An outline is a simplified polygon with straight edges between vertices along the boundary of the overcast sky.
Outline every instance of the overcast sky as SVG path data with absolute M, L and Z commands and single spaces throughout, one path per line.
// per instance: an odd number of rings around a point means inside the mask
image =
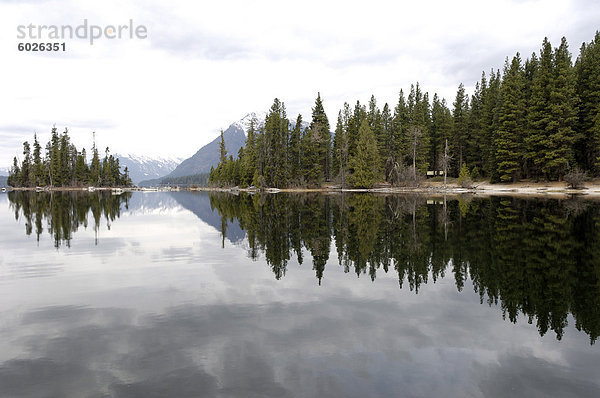
M 308 1 L 286 2 L 280 1 L 142 2 L 124 1 L 0 1 L 0 166 L 8 166 L 26 139 L 31 140 L 36 130 L 45 144 L 54 123 L 61 131 L 68 126 L 76 146 L 90 148 L 94 130 L 100 148 L 110 146 L 113 152 L 187 158 L 232 123 L 251 111 L 267 111 L 275 97 L 285 101 L 290 118 L 300 113 L 308 119 L 316 94 L 320 91 L 332 125 L 343 102 L 367 101 L 373 93 L 381 106 L 386 102 L 395 104 L 400 89 L 418 81 L 431 96 L 437 92 L 451 104 L 458 84 L 463 82 L 470 91 L 483 70 L 502 67 L 505 57 L 521 51 L 523 58 L 538 50 L 545 35 L 556 45 L 566 35 L 574 60 L 583 41 L 590 41 L 600 25 L 600 2 L 594 0 L 560 1 L 413 1 L 409 2 L 389 1 Z M 147 26 L 147 39 L 98 40 L 92 45 L 84 39 L 66 39 L 66 52 L 48 53 L 18 52 L 17 25 L 81 25 L 86 18 L 88 23 L 102 26 L 132 23 Z

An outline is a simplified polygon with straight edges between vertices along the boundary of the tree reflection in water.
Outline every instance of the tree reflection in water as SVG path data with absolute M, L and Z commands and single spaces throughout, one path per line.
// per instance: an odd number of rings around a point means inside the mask
M 422 284 L 437 280 L 452 271 L 458 291 L 462 290 L 469 277 L 482 302 L 499 305 L 505 318 L 515 323 L 521 313 L 530 323 L 535 322 L 541 336 L 551 328 L 561 340 L 569 312 L 573 315 L 577 329 L 585 331 L 594 343 L 600 332 L 600 206 L 596 203 L 577 200 L 536 199 L 530 200 L 514 197 L 495 197 L 480 199 L 460 197 L 456 200 L 418 196 L 381 196 L 369 194 L 339 194 L 233 195 L 212 192 L 209 204 L 221 214 L 224 236 L 227 223 L 235 218 L 246 232 L 249 246 L 249 256 L 255 260 L 262 251 L 277 280 L 285 275 L 288 262 L 293 254 L 301 264 L 303 248 L 310 252 L 317 279 L 321 283 L 333 244 L 337 250 L 337 262 L 348 272 L 352 271 L 358 275 L 367 274 L 374 281 L 378 272 L 396 272 L 401 289 L 405 283 L 417 294 Z
M 63 244 L 69 247 L 73 234 L 81 227 L 87 228 L 90 212 L 94 223 L 94 231 L 98 231 L 102 217 L 106 219 L 107 229 L 111 228 L 111 222 L 120 216 L 122 203 L 127 208 L 131 193 L 125 192 L 114 196 L 111 191 L 81 192 L 44 192 L 38 193 L 30 191 L 13 191 L 8 193 L 9 202 L 17 221 L 21 218 L 25 220 L 25 227 L 27 236 L 35 233 L 38 241 L 45 228 L 53 237 L 55 247 L 59 247 Z

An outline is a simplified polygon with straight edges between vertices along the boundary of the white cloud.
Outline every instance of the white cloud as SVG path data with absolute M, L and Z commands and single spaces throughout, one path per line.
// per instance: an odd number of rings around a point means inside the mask
M 0 130 L 0 136 L 17 131 L 22 138 L 1 144 L 0 165 L 10 164 L 13 154 L 20 152 L 17 141 L 30 139 L 35 129 L 45 141 L 54 122 L 60 128 L 69 127 L 78 146 L 91 147 L 91 131 L 96 131 L 100 148 L 109 145 L 114 151 L 187 157 L 215 137 L 219 130 L 250 111 L 267 110 L 275 96 L 287 103 L 290 118 L 301 112 L 307 118 L 317 92 L 321 91 L 329 117 L 333 119 L 344 102 L 366 101 L 372 92 L 382 104 L 396 101 L 399 90 L 418 80 L 429 93 L 437 92 L 450 102 L 460 81 L 470 88 L 482 71 L 501 67 L 505 57 L 520 51 L 524 58 L 539 48 L 545 35 L 555 44 L 566 35 L 575 57 L 582 41 L 592 40 L 600 14 L 600 5 L 591 1 L 503 1 L 495 2 L 467 1 L 459 2 L 437 1 L 401 3 L 391 2 L 301 2 L 297 3 L 240 1 L 196 3 L 177 1 L 165 5 L 157 1 L 141 6 L 134 2 L 115 1 L 89 2 L 0 2 L 0 51 L 2 62 L 0 109 L 0 126 L 19 126 L 18 131 Z M 17 52 L 16 26 L 20 24 L 81 24 L 85 17 L 91 25 L 121 24 L 133 20 L 148 27 L 148 38 L 144 40 L 99 41 L 91 47 L 86 41 L 67 41 L 67 53 L 33 54 Z

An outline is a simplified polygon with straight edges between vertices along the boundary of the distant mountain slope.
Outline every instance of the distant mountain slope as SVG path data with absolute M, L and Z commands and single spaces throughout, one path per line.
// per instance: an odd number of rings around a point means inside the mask
M 180 158 L 154 158 L 129 154 L 125 155 L 117 154 L 121 166 L 121 170 L 123 170 L 125 166 L 128 167 L 129 173 L 133 183 L 136 184 L 143 180 L 154 179 L 160 178 L 169 174 L 174 170 L 182 159 Z
M 211 167 L 216 167 L 219 161 L 219 151 L 220 135 L 213 140 L 213 141 L 199 149 L 193 156 L 185 160 L 167 176 L 170 177 L 178 177 L 209 172 Z M 224 140 L 228 155 L 236 157 L 240 148 L 244 146 L 246 138 L 246 132 L 249 126 L 250 120 L 254 119 L 258 129 L 264 122 L 264 114 L 250 113 L 238 121 L 231 124 L 223 133 Z
M 6 176 L 0 176 L 0 187 L 5 187 L 7 182 L 7 178 L 9 177 Z

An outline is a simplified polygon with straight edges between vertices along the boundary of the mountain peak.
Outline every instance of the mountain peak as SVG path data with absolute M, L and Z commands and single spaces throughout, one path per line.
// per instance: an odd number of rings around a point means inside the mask
M 255 125 L 255 130 L 263 126 L 266 118 L 266 112 L 250 112 L 243 117 L 239 120 L 231 124 L 229 127 L 234 126 L 242 130 L 246 136 L 251 121 L 253 120 Z

